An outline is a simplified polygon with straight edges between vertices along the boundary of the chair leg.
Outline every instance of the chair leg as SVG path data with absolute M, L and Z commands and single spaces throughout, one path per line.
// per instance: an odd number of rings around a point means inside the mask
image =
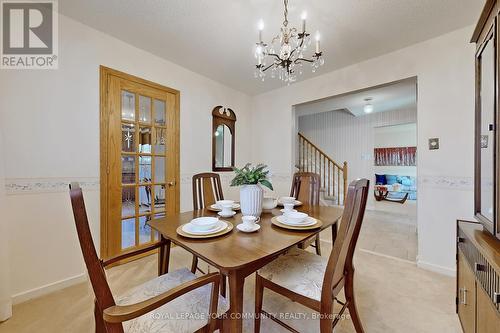
M 264 287 L 262 282 L 262 278 L 257 274 L 256 273 L 255 294 L 255 308 L 254 315 L 255 313 L 254 326 L 254 333 L 260 333 L 261 319 L 262 313 L 263 299 Z
M 98 333 L 106 333 L 106 330 L 104 322 L 102 315 L 102 313 L 99 309 L 96 302 L 95 301 L 94 308 L 95 328 L 95 332 Z
M 194 275 L 196 272 L 196 271 L 198 264 L 198 257 L 194 255 L 193 256 L 191 268 L 191 271 Z
M 319 234 L 316 235 L 315 244 L 316 254 L 320 256 L 321 256 L 321 251 L 320 238 Z
M 348 273 L 346 280 L 345 289 L 346 300 L 348 303 L 348 310 L 354 326 L 357 333 L 364 333 L 364 330 L 357 309 L 354 294 L 354 270 L 350 270 L 352 271 Z

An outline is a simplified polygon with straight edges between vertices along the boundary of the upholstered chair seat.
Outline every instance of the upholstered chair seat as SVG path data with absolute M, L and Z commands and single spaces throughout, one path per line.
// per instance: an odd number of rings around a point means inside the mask
M 296 248 L 292 248 L 289 252 L 279 257 L 259 270 L 258 274 L 262 277 L 278 285 L 296 293 L 315 300 L 320 301 L 321 297 L 322 285 L 328 261 L 324 258 L 302 249 Z
M 140 317 L 129 321 L 123 322 L 123 328 L 126 333 L 171 333 L 194 332 L 207 325 L 211 291 L 211 285 L 206 285 L 189 292 L 154 310 Z M 136 303 L 152 298 L 165 292 L 188 281 L 194 280 L 196 276 L 186 268 L 183 268 L 158 277 L 134 288 L 123 295 L 116 298 L 116 305 L 128 305 Z M 229 307 L 228 303 L 224 297 L 219 296 L 218 307 L 218 314 L 220 315 L 227 311 Z

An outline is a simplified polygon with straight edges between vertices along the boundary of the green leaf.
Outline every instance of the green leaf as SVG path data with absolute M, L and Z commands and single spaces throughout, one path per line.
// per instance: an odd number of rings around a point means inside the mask
M 248 162 L 243 168 L 238 168 L 234 167 L 233 169 L 235 176 L 231 181 L 231 186 L 253 185 L 259 183 L 273 190 L 271 182 L 268 179 L 269 170 L 266 170 L 267 166 L 263 164 L 259 164 L 254 167 Z
M 260 180 L 259 183 L 268 188 L 271 190 L 273 190 L 273 186 L 272 185 L 268 180 L 264 179 L 262 180 Z

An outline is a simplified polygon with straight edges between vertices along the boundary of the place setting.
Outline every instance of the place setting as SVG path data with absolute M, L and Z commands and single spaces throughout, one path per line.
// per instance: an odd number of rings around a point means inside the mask
M 281 209 L 282 215 L 273 217 L 271 220 L 271 223 L 279 227 L 294 230 L 307 230 L 314 229 L 318 228 L 322 226 L 322 222 L 319 220 L 312 217 L 305 213 L 296 211 L 294 208 L 294 206 L 297 201 L 294 197 L 283 197 L 278 201 L 281 201 L 285 208 Z
M 221 220 L 217 217 L 200 217 L 192 220 L 188 223 L 182 225 L 177 228 L 176 233 L 184 237 L 193 238 L 210 238 L 219 236 L 224 235 L 230 232 L 233 228 L 233 224 L 225 220 Z

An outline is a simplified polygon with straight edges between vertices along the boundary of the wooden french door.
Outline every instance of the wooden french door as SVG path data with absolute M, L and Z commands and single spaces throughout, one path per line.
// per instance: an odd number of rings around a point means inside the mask
M 101 258 L 109 258 L 121 253 L 145 247 L 158 240 L 158 235 L 146 224 L 151 220 L 179 211 L 179 92 L 163 86 L 103 67 L 101 67 L 101 252 Z

